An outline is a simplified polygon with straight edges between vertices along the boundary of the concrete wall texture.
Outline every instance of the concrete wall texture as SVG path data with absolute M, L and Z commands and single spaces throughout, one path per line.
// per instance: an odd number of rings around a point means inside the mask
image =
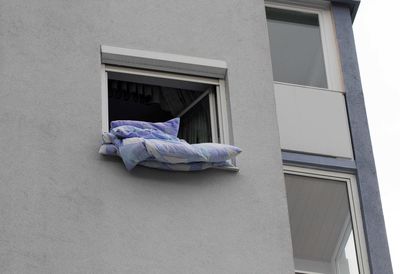
M 9 1 L 1 0 L 0 5 L 0 124 L 3 130 L 0 136 L 0 273 L 293 273 L 293 261 L 274 98 L 265 14 L 262 0 L 239 1 L 235 0 L 101 1 L 22 0 Z M 139 167 L 130 173 L 125 170 L 121 161 L 105 159 L 97 154 L 101 131 L 100 44 L 224 60 L 228 63 L 228 87 L 234 142 L 244 151 L 238 160 L 239 174 L 214 170 L 192 173 L 163 172 Z
M 365 233 L 366 243 L 368 247 L 370 269 L 372 273 L 385 273 L 389 274 L 393 273 L 388 245 L 384 220 L 374 159 L 367 118 L 361 81 L 354 39 L 351 24 L 351 16 L 347 7 L 340 4 L 334 4 L 332 10 L 336 24 L 336 35 L 339 46 L 343 74 L 346 91 L 346 100 L 349 120 L 353 143 L 353 150 L 357 166 L 357 176 L 360 201 L 362 210 L 363 222 Z

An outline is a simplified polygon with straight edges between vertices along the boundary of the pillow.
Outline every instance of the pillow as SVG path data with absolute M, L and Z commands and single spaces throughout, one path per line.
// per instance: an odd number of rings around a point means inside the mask
M 231 145 L 215 143 L 201 143 L 197 144 L 193 144 L 192 147 L 193 147 L 197 150 L 199 154 L 203 155 L 207 160 L 209 162 L 223 162 L 227 160 L 231 159 L 235 157 L 240 153 L 242 152 L 240 148 Z
M 167 170 L 178 171 L 197 171 L 204 170 L 209 168 L 228 167 L 232 167 L 234 166 L 230 163 L 225 161 L 225 162 L 212 163 L 202 162 L 186 163 L 174 164 L 170 164 L 153 160 L 145 160 L 147 161 L 140 162 L 139 165 L 151 168 Z
M 102 138 L 103 144 L 112 144 L 118 147 L 122 144 L 122 143 L 121 139 L 118 139 L 113 133 L 105 132 L 102 134 Z
M 180 141 L 177 137 L 167 134 L 160 130 L 156 129 L 144 129 L 129 125 L 123 125 L 125 126 L 120 126 L 113 128 L 109 134 L 116 137 L 120 139 L 132 138 L 137 137 L 135 138 L 154 139 L 167 140 L 171 140 Z
M 204 143 L 191 145 L 185 142 L 172 142 L 167 140 L 145 139 L 145 145 L 148 153 L 158 161 L 171 164 L 201 162 L 223 162 L 233 158 L 241 152 L 239 148 L 229 145 L 224 144 Z
M 121 126 L 133 126 L 137 128 L 144 129 L 155 129 L 163 132 L 172 136 L 177 137 L 179 129 L 180 122 L 180 118 L 179 117 L 167 121 L 165 122 L 159 122 L 155 123 L 142 121 L 130 120 L 122 120 L 112 121 L 111 124 L 111 129 Z
M 124 162 L 125 166 L 128 170 L 132 170 L 137 164 L 149 158 L 150 158 L 150 156 L 146 149 L 143 138 L 129 138 L 123 140 L 123 145 L 119 147 L 119 154 Z
M 100 154 L 110 156 L 118 156 L 119 154 L 118 149 L 115 145 L 111 144 L 104 144 L 100 146 L 99 152 Z

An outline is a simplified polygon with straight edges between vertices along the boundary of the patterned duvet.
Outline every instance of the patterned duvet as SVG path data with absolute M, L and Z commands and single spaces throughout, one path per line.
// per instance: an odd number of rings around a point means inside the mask
M 100 148 L 99 153 L 103 155 L 117 156 L 121 157 L 127 169 L 131 170 L 137 165 L 160 169 L 182 171 L 193 171 L 216 167 L 232 167 L 229 160 L 239 154 L 241 150 L 235 146 L 213 143 L 189 144 L 185 141 L 176 137 L 177 133 L 177 129 L 174 131 L 167 127 L 167 131 L 158 125 L 164 123 L 152 123 L 140 122 L 139 126 L 133 122 L 139 121 L 116 121 L 112 123 L 112 129 L 107 133 L 103 133 L 103 143 Z M 176 127 L 176 119 L 165 122 L 175 121 L 172 125 Z M 154 127 L 147 125 L 143 126 L 143 123 L 158 126 Z

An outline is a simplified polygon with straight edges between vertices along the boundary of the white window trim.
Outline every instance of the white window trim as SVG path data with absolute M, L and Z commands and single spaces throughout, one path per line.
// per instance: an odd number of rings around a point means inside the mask
M 231 144 L 228 122 L 225 84 L 225 80 L 219 79 L 209 78 L 171 73 L 155 71 L 151 71 L 140 69 L 120 67 L 106 65 L 102 64 L 101 71 L 101 88 L 102 110 L 102 132 L 109 132 L 109 124 L 108 93 L 108 72 L 113 72 L 127 74 L 170 79 L 199 83 L 215 85 L 216 90 L 215 94 L 211 92 L 210 101 L 210 111 L 213 140 L 215 142 L 219 141 L 220 143 Z M 216 138 L 219 134 L 219 140 Z
M 358 263 L 360 274 L 370 274 L 368 259 L 368 255 L 366 245 L 362 219 L 361 214 L 360 203 L 358 195 L 358 190 L 356 178 L 354 175 L 345 173 L 328 171 L 314 169 L 301 167 L 290 166 L 284 165 L 283 168 L 284 174 L 288 174 L 295 175 L 339 181 L 346 183 L 348 195 L 352 225 L 354 237 Z M 312 273 L 297 268 L 295 271 L 301 273 Z
M 330 8 L 330 4 L 326 1 L 315 1 L 305 0 L 301 1 L 279 0 L 265 0 L 265 6 L 270 7 L 295 11 L 317 14 L 319 21 L 325 68 L 328 88 L 324 88 L 301 85 L 296 85 L 313 89 L 317 89 L 344 93 L 344 88 L 338 46 L 335 33 L 335 29 Z M 287 85 L 295 85 L 297 84 L 274 81 L 276 84 Z
M 352 230 L 352 224 L 350 218 L 350 216 L 349 215 L 343 228 L 340 236 L 341 238 L 340 242 L 338 242 L 338 244 L 334 252 L 334 255 L 332 256 L 331 263 L 334 268 L 335 273 L 339 272 L 338 271 L 338 259 L 339 257 L 345 249 L 347 242 Z
M 325 273 L 317 272 L 313 272 L 307 271 L 309 272 L 300 270 L 295 270 L 295 274 L 323 274 Z

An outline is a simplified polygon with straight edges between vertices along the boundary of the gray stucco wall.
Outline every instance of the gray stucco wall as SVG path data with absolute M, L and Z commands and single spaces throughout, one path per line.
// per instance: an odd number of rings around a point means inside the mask
M 0 134 L 0 273 L 293 273 L 293 262 L 274 100 L 265 15 L 262 0 L 241 1 L 181 0 L 159 1 L 56 1 L 52 0 L 8 1 L 0 1 L 0 124 L 3 130 Z M 101 130 L 100 64 L 100 44 L 129 48 L 150 50 L 224 60 L 228 63 L 228 81 L 234 141 L 244 151 L 237 161 L 241 172 L 211 171 L 192 173 L 163 172 L 139 167 L 130 173 L 125 170 L 121 161 L 105 159 L 97 154 Z

